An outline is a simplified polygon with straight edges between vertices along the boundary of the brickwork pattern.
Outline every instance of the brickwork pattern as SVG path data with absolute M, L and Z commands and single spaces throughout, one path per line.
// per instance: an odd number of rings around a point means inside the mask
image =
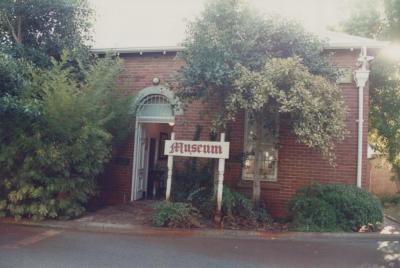
M 297 142 L 287 121 L 281 120 L 279 144 L 278 177 L 277 182 L 262 182 L 262 197 L 267 203 L 268 210 L 274 216 L 283 218 L 286 214 L 286 202 L 299 188 L 312 182 L 356 184 L 357 145 L 358 92 L 355 83 L 340 84 L 347 108 L 347 128 L 349 133 L 344 141 L 337 145 L 336 154 L 337 158 L 336 167 L 332 167 L 319 153 Z M 120 86 L 128 92 L 137 92 L 146 87 L 151 86 L 151 82 L 154 77 L 159 77 L 162 84 L 174 83 L 174 76 L 183 63 L 172 53 L 150 53 L 142 55 L 135 54 L 123 56 L 126 68 L 125 74 L 121 76 Z M 132 133 L 125 144 L 117 151 L 115 158 L 121 157 L 129 159 L 129 164 L 124 166 L 111 162 L 104 175 L 104 181 L 103 196 L 108 203 L 113 204 L 126 202 L 130 201 L 134 133 Z M 235 122 L 230 123 L 227 138 L 230 143 L 230 159 L 226 161 L 225 184 L 251 196 L 252 182 L 241 180 L 244 134 L 244 113 L 240 113 Z M 192 139 L 198 124 L 204 127 L 200 138 L 208 141 L 210 130 L 210 116 L 215 112 L 216 106 L 210 104 L 206 107 L 200 102 L 190 104 L 182 116 L 177 116 L 174 129 L 177 139 Z M 368 189 L 366 152 L 367 148 L 368 116 L 368 90 L 364 90 L 364 114 L 363 175 L 362 186 Z M 338 66 L 355 69 L 359 51 L 337 50 L 332 62 Z

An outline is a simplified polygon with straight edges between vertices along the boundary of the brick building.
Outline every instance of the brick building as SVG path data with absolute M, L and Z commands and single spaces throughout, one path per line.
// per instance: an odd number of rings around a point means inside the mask
M 183 110 L 179 107 L 179 101 L 168 87 L 174 80 L 174 76 L 183 64 L 175 55 L 184 48 L 176 47 L 164 47 L 162 48 L 146 48 L 94 49 L 95 53 L 103 53 L 111 50 L 118 53 L 125 63 L 126 73 L 120 77 L 120 85 L 128 92 L 137 92 L 136 103 L 137 111 L 134 123 L 134 129 L 123 146 L 117 150 L 104 175 L 103 182 L 103 196 L 108 203 L 113 204 L 134 201 L 152 195 L 157 189 L 151 170 L 166 166 L 166 159 L 162 152 L 163 140 L 168 139 L 174 130 L 177 139 L 192 140 L 198 124 L 202 126 L 201 140 L 209 140 L 210 113 L 214 107 L 206 107 L 200 103 L 193 103 Z M 354 71 L 367 67 L 357 65 L 363 46 L 370 56 L 385 45 L 382 42 L 343 34 L 329 32 L 322 35 L 328 42 L 327 51 L 334 52 L 333 63 L 344 71 L 338 83 L 342 91 L 347 107 L 347 128 L 350 134 L 336 147 L 337 166 L 333 167 L 316 152 L 297 142 L 284 118 L 280 120 L 279 126 L 278 149 L 273 148 L 268 141 L 263 142 L 264 157 L 263 162 L 263 179 L 261 185 L 261 196 L 267 203 L 269 212 L 276 217 L 284 216 L 286 203 L 299 187 L 315 182 L 328 183 L 343 183 L 368 188 L 367 163 L 368 99 L 368 84 L 361 86 L 355 82 Z M 230 126 L 227 139 L 230 143 L 230 156 L 226 163 L 224 184 L 247 194 L 251 194 L 252 188 L 251 174 L 255 159 L 243 158 L 244 153 L 252 147 L 247 134 L 252 128 L 243 112 Z M 360 127 L 358 118 L 361 113 L 363 120 Z M 363 94 L 359 100 L 359 93 L 362 87 Z

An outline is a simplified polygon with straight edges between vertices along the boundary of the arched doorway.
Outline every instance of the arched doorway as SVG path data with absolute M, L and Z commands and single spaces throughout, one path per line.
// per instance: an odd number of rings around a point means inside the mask
M 149 178 L 149 170 L 153 170 L 154 166 L 166 164 L 162 152 L 162 140 L 168 138 L 175 123 L 175 115 L 182 114 L 181 106 L 179 101 L 171 91 L 165 87 L 161 86 L 154 86 L 143 89 L 139 93 L 133 107 L 136 115 L 135 126 L 135 133 L 133 161 L 132 180 L 131 201 L 137 200 L 146 197 L 150 190 L 148 186 Z

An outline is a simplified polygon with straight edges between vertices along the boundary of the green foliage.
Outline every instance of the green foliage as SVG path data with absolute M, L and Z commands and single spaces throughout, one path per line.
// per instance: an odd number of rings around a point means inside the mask
M 96 177 L 103 169 L 104 164 L 109 160 L 112 146 L 114 124 L 120 125 L 122 120 L 127 125 L 127 111 L 130 98 L 122 95 L 116 88 L 116 81 L 121 69 L 121 64 L 117 61 L 107 58 L 98 61 L 85 74 L 85 82 L 77 82 L 71 74 L 73 70 L 65 65 L 68 58 L 64 57 L 60 63 L 53 62 L 53 68 L 48 70 L 32 69 L 29 75 L 30 79 L 26 81 L 20 100 L 36 101 L 37 113 L 23 117 L 13 113 L 14 117 L 3 117 L 0 123 L 0 179 L 0 195 L 1 211 L 17 218 L 24 217 L 31 217 L 35 219 L 66 217 L 74 217 L 79 215 L 84 211 L 83 204 L 96 193 Z
M 369 90 L 370 96 L 369 123 L 370 128 L 369 133 L 370 134 L 369 141 L 375 150 L 386 156 L 387 160 L 390 162 L 398 180 L 400 176 L 400 136 L 398 132 L 400 125 L 400 67 L 397 59 L 390 58 L 382 53 L 374 61 L 371 67 Z M 387 0 L 383 1 L 370 0 L 366 6 L 364 1 L 356 3 L 353 11 L 348 19 L 343 22 L 345 31 L 362 36 L 373 37 L 399 42 L 400 38 L 400 27 L 398 22 L 400 18 L 400 0 Z M 374 20 L 375 27 L 371 27 L 370 20 Z M 359 9 L 360 5 L 364 8 Z
M 33 116 L 38 113 L 38 100 L 35 98 L 30 98 L 26 93 L 26 89 L 30 84 L 31 74 L 33 70 L 31 64 L 22 59 L 16 60 L 8 55 L 0 52 L 0 116 L 17 121 L 19 116 L 23 118 Z
M 85 43 L 90 40 L 90 19 L 93 14 L 86 0 L 2 0 L 0 4 L 0 50 L 17 58 L 24 58 L 35 63 L 38 66 L 42 67 L 51 65 L 50 57 L 60 58 L 63 50 L 68 50 L 80 57 L 71 57 L 82 62 L 89 54 Z
M 188 159 L 184 161 L 182 170 L 174 170 L 173 182 L 172 197 L 174 201 L 186 201 L 190 194 L 202 187 L 206 187 L 211 190 L 212 188 L 212 162 L 207 160 L 207 163 L 198 163 L 197 159 Z
M 398 180 L 400 172 L 400 137 L 399 133 L 400 123 L 400 78 L 399 80 L 400 69 L 399 65 L 381 55 L 374 63 L 371 68 L 370 99 L 370 137 L 369 141 L 375 150 L 386 156 L 387 160 L 391 163 L 393 171 L 394 171 Z
M 187 63 L 182 67 L 179 78 L 180 95 L 188 100 L 201 99 L 217 99 L 219 110 L 213 121 L 214 130 L 224 130 L 228 122 L 235 119 L 237 113 L 243 109 L 259 115 L 264 120 L 270 117 L 275 118 L 276 113 L 288 114 L 299 141 L 319 150 L 327 157 L 332 159 L 334 141 L 342 139 L 344 134 L 344 122 L 343 103 L 338 90 L 329 79 L 336 78 L 336 71 L 328 61 L 328 55 L 322 54 L 324 43 L 308 33 L 297 23 L 273 16 L 264 18 L 237 0 L 218 0 L 210 3 L 200 17 L 189 26 L 184 46 L 188 48 L 179 55 Z M 287 72 L 294 67 L 293 72 Z
M 398 0 L 384 0 L 384 5 L 386 28 L 384 32 L 386 38 L 388 38 L 397 42 L 400 41 L 400 27 L 399 23 L 400 15 L 400 1 Z
M 182 202 L 187 201 L 190 195 L 200 189 L 205 188 L 212 192 L 213 184 L 213 174 L 214 164 L 213 159 L 209 159 L 206 161 L 201 162 L 196 158 L 188 158 L 183 163 L 183 168 L 174 170 L 173 174 L 173 178 L 172 197 L 174 201 Z M 199 140 L 202 129 L 201 125 L 197 125 L 193 140 Z M 211 140 L 215 139 L 211 134 L 210 139 Z
M 202 187 L 200 188 L 195 190 L 189 194 L 186 200 L 192 204 L 192 205 L 198 209 L 203 218 L 208 219 L 212 219 L 213 216 L 216 208 L 216 201 L 213 197 L 212 187 Z
M 370 224 L 374 226 L 383 220 L 382 208 L 379 200 L 366 190 L 353 186 L 338 184 L 326 185 L 314 184 L 300 189 L 296 195 L 292 197 L 288 204 L 288 209 L 292 219 L 292 227 L 297 230 L 304 231 L 357 231 L 363 226 Z
M 91 56 L 87 43 L 90 39 L 89 31 L 91 11 L 86 0 L 2 0 L 0 4 L 0 115 L 0 208 L 0 215 L 12 215 L 17 218 L 30 217 L 37 219 L 47 218 L 74 217 L 82 213 L 85 202 L 96 193 L 96 177 L 110 157 L 112 143 L 117 142 L 124 133 L 122 125 L 127 126 L 129 96 L 123 96 L 116 88 L 116 79 L 121 69 L 121 63 L 108 57 L 97 61 Z
M 396 194 L 396 195 L 384 197 L 382 198 L 381 199 L 383 205 L 388 204 L 400 205 L 400 194 Z
M 273 58 L 267 62 L 260 72 L 253 72 L 240 65 L 235 66 L 237 76 L 227 103 L 227 109 L 229 113 L 234 114 L 238 111 L 244 109 L 256 114 L 260 113 L 264 115 L 277 113 L 290 115 L 293 131 L 297 137 L 298 141 L 312 148 L 319 149 L 322 154 L 331 160 L 335 159 L 333 152 L 336 140 L 343 140 L 345 133 L 345 117 L 344 102 L 340 90 L 330 82 L 322 77 L 311 73 L 298 57 L 292 58 Z
M 400 28 L 399 24 L 400 14 L 400 0 L 358 0 L 356 1 L 349 2 L 348 10 L 350 10 L 348 15 L 339 25 L 338 29 L 345 32 L 356 35 L 384 40 L 389 40 L 397 42 L 400 41 Z
M 252 201 L 244 196 L 244 195 L 238 192 L 231 191 L 228 187 L 224 187 L 222 204 L 223 222 L 224 226 L 234 228 L 238 228 L 242 227 L 247 228 L 258 227 L 256 226 L 272 223 L 272 219 L 270 215 L 266 212 L 265 204 L 261 205 L 259 209 L 254 209 L 254 205 Z
M 253 202 L 242 194 L 231 190 L 227 187 L 224 187 L 222 205 L 222 219 L 224 227 L 233 228 L 249 228 L 262 227 L 271 223 L 272 223 L 272 217 L 268 214 L 264 203 L 257 209 L 254 208 Z M 216 201 L 210 188 L 202 187 L 192 192 L 188 197 L 186 201 L 191 203 L 199 211 L 203 218 L 208 219 L 212 219 L 216 209 Z
M 305 196 L 301 198 L 292 199 L 290 205 L 289 203 L 291 213 L 294 213 L 292 224 L 295 230 L 300 231 L 338 231 L 337 224 L 336 214 L 334 209 L 325 201 L 317 197 L 309 197 Z
M 200 215 L 197 209 L 192 206 L 191 204 L 178 202 L 166 202 L 160 202 L 155 205 L 155 210 L 153 216 L 153 224 L 158 227 L 184 228 L 199 227 L 200 225 L 199 221 Z
M 351 4 L 346 8 L 350 11 L 348 17 L 339 24 L 339 30 L 349 33 L 349 34 L 367 37 L 370 38 L 378 38 L 382 36 L 385 28 L 384 16 L 383 7 L 383 1 L 379 0 L 358 0 L 356 1 L 352 1 Z

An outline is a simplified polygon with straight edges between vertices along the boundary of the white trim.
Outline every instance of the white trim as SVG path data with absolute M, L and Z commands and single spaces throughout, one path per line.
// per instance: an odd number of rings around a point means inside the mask
M 133 103 L 130 108 L 131 114 L 135 114 L 141 103 L 144 98 L 149 95 L 161 95 L 167 98 L 170 104 L 172 105 L 173 115 L 182 115 L 183 113 L 182 104 L 177 96 L 170 90 L 166 87 L 161 85 L 156 85 L 158 86 L 153 86 L 147 87 L 141 90 L 137 95 L 134 102 Z M 148 118 L 152 120 L 156 118 Z M 163 123 L 165 122 L 160 122 Z
M 138 132 L 142 131 L 140 129 L 141 127 L 137 119 L 135 121 L 135 129 L 134 146 L 132 162 L 133 161 L 132 169 L 131 188 L 131 199 L 130 197 L 131 202 L 135 200 L 136 196 L 135 185 L 136 187 L 136 181 L 135 179 L 137 171 L 138 159 L 137 155 L 138 153 L 137 148 L 139 144 L 138 140 L 140 137 L 140 136 Z
M 148 158 L 144 161 L 146 161 L 145 166 L 144 184 L 145 198 L 147 197 L 148 193 L 147 191 L 148 187 L 148 178 L 149 168 L 150 150 L 151 137 L 147 137 L 147 155 L 144 157 Z
M 168 52 L 176 52 L 183 51 L 185 48 L 181 46 L 165 46 L 161 47 L 155 46 L 153 47 L 131 47 L 111 48 L 94 48 L 90 50 L 94 53 L 100 54 L 109 53 L 139 53 L 140 55 L 144 53 L 155 53 L 159 52 L 164 54 Z
M 391 43 L 384 41 L 380 41 L 368 38 L 361 37 L 348 34 L 340 32 L 325 31 L 315 33 L 316 37 L 327 41 L 326 49 L 330 50 L 335 49 L 359 49 L 365 47 L 372 49 L 379 49 L 387 47 Z M 187 49 L 183 46 L 172 45 L 174 46 L 158 46 L 138 47 L 134 47 L 94 48 L 90 50 L 96 54 L 115 53 L 122 54 L 137 53 L 141 55 L 144 53 L 160 53 L 165 54 L 169 52 L 175 53 L 180 52 Z
M 357 156 L 357 166 L 356 183 L 357 187 L 362 188 L 362 182 L 363 152 L 363 130 L 364 116 L 363 112 L 364 92 L 364 88 L 368 80 L 370 71 L 368 69 L 369 65 L 369 61 L 373 60 L 373 57 L 367 55 L 367 48 L 363 47 L 358 58 L 358 62 L 361 66 L 355 72 L 354 78 L 357 85 L 358 91 L 358 133 Z
M 140 116 L 142 117 L 138 117 L 139 122 L 142 123 L 170 123 L 175 122 L 175 118 L 174 116 L 170 117 L 152 117 Z

